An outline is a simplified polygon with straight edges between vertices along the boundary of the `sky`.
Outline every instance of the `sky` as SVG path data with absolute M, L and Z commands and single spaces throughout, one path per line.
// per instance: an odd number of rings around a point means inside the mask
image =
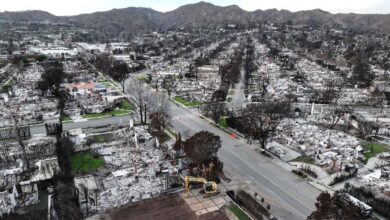
M 114 8 L 141 7 L 152 8 L 156 10 L 164 12 L 173 10 L 183 5 L 197 2 L 201 0 L 59 0 L 0 0 L 0 11 L 44 10 L 56 15 L 75 15 L 85 13 L 90 13 L 98 11 L 106 11 Z M 273 8 L 294 11 L 316 9 L 320 9 L 334 13 L 371 13 L 390 14 L 390 0 L 209 0 L 208 2 L 218 5 L 223 6 L 235 4 L 246 10 L 251 11 L 259 9 L 265 10 Z

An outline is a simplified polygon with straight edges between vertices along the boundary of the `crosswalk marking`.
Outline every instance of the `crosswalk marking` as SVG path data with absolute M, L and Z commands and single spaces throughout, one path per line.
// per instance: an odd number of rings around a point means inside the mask
M 170 118 L 173 120 L 182 120 L 183 119 L 195 117 L 193 114 L 186 114 L 182 115 L 178 115 Z

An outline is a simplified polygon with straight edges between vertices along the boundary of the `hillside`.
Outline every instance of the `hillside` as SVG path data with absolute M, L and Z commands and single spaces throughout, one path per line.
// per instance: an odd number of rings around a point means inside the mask
M 312 10 L 293 12 L 273 9 L 267 10 L 258 10 L 251 12 L 246 11 L 235 5 L 223 7 L 204 2 L 200 2 L 195 4 L 184 5 L 172 11 L 163 13 L 147 8 L 138 8 L 132 7 L 121 9 L 115 9 L 107 11 L 73 16 L 56 16 L 44 11 L 36 11 L 6 12 L 0 13 L 0 21 L 13 22 L 42 22 L 65 23 L 72 24 L 79 27 L 90 28 L 113 34 L 117 34 L 123 31 L 133 33 L 148 30 L 157 30 L 173 28 L 188 27 L 222 26 L 229 23 L 242 24 L 253 21 L 287 22 L 291 20 L 294 24 L 317 25 L 340 25 L 361 30 L 372 30 L 386 32 L 390 32 L 390 14 L 383 15 L 379 14 L 333 14 L 318 9 Z

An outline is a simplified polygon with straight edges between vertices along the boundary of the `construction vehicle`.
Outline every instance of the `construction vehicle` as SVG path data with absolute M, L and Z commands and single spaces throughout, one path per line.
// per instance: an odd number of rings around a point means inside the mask
M 190 183 L 203 183 L 203 190 L 207 197 L 212 196 L 216 194 L 218 194 L 218 186 L 216 182 L 212 181 L 208 181 L 204 178 L 198 177 L 186 176 L 184 180 L 185 180 L 185 186 L 184 193 L 185 197 L 188 197 L 188 194 L 190 190 Z

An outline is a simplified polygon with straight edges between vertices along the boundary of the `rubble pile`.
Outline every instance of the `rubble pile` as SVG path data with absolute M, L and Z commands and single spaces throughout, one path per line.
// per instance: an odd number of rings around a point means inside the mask
M 192 59 L 177 58 L 175 63 L 172 63 L 164 65 L 161 63 L 153 64 L 151 68 L 156 74 L 152 76 L 152 81 L 149 83 L 154 87 L 163 88 L 164 81 L 167 77 L 174 78 L 173 87 L 173 91 L 179 96 L 189 101 L 194 101 L 207 102 L 211 100 L 214 92 L 220 88 L 222 82 L 219 72 L 219 67 L 223 64 L 227 64 L 229 61 L 238 45 L 233 43 L 229 44 L 223 51 L 218 53 L 215 58 L 209 60 L 209 65 L 204 65 L 195 67 L 194 61 L 201 56 L 217 48 L 221 42 L 211 44 L 206 48 L 202 48 L 202 50 L 196 50 L 192 52 Z M 197 77 L 196 78 L 185 77 L 189 70 L 191 66 Z
M 26 153 L 28 158 L 33 159 L 44 158 L 55 154 L 55 150 L 56 138 L 49 136 L 40 135 L 38 136 L 34 136 L 26 140 L 25 139 Z M 11 162 L 9 161 L 15 161 L 19 158 L 22 158 L 22 153 L 21 148 L 19 144 L 16 140 L 7 140 L 3 141 L 0 141 L 0 150 L 3 152 L 0 155 L 0 160 Z
M 390 195 L 390 166 L 386 166 L 381 168 L 373 170 L 374 171 L 367 174 L 361 175 L 357 178 L 357 181 L 361 184 L 368 186 L 377 190 L 385 194 Z
M 77 119 L 81 114 L 90 113 L 101 113 L 109 109 L 113 109 L 116 100 L 125 97 L 122 95 L 116 94 L 118 90 L 111 82 L 108 82 L 104 79 L 100 77 L 94 77 L 97 75 L 94 70 L 87 66 L 77 62 L 75 63 L 68 62 L 64 64 L 64 71 L 68 76 L 64 83 L 60 86 L 65 89 L 71 98 L 67 102 L 65 106 L 64 113 Z
M 14 212 L 16 208 L 24 207 L 35 204 L 39 203 L 39 196 L 38 183 L 41 181 L 49 180 L 53 178 L 53 176 L 59 172 L 59 166 L 57 161 L 57 157 L 50 157 L 36 162 L 31 170 L 26 170 L 24 166 L 22 161 L 18 158 L 16 165 L 12 165 L 7 168 L 0 171 L 0 217 L 4 214 L 8 214 Z M 26 180 L 26 176 L 28 179 Z
M 114 140 L 107 143 L 95 143 L 92 149 L 104 159 L 105 165 L 103 169 L 98 171 L 93 176 L 89 175 L 79 176 L 75 178 L 76 187 L 82 192 L 87 189 L 88 194 L 80 193 L 80 201 L 89 201 L 84 203 L 82 209 L 86 210 L 88 204 L 88 208 L 97 212 L 102 213 L 111 209 L 119 207 L 146 199 L 158 196 L 164 191 L 170 188 L 167 178 L 174 173 L 177 173 L 177 169 L 171 165 L 166 156 L 165 148 L 162 148 L 156 139 L 149 134 L 144 127 L 134 127 L 131 131 L 127 128 L 118 130 L 113 132 Z
M 318 165 L 323 166 L 334 166 L 335 160 L 338 165 L 349 163 L 354 163 L 360 159 L 364 159 L 362 152 L 363 150 L 358 139 L 354 137 L 339 131 L 326 129 L 310 124 L 305 119 L 285 119 L 279 124 L 275 138 L 279 142 L 284 145 L 289 147 L 305 156 L 309 156 L 313 157 Z
M 33 64 L 22 73 L 16 76 L 16 85 L 14 85 L 12 91 L 10 91 L 8 96 L 9 98 L 7 102 L 0 103 L 2 107 L 0 110 L 0 126 L 5 127 L 13 125 L 12 119 L 9 115 L 13 115 L 16 121 L 21 125 L 36 124 L 51 120 L 58 119 L 59 115 L 57 110 L 58 102 L 55 98 L 47 97 L 43 97 L 37 87 L 44 69 L 40 65 Z
M 18 207 L 22 206 L 26 206 L 36 204 L 39 202 L 38 195 L 38 189 L 37 184 L 22 184 L 17 187 L 16 185 L 13 186 L 11 192 L 7 190 L 2 192 L 0 192 L 0 217 L 1 217 L 5 214 L 9 214 L 13 212 Z

